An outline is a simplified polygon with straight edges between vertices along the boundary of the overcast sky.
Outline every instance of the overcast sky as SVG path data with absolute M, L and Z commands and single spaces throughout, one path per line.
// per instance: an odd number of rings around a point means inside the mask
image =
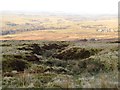
M 67 13 L 84 14 L 117 14 L 118 12 L 118 1 L 120 0 L 0 0 L 0 11 L 21 11 L 38 12 L 55 12 L 53 13 L 58 12 Z

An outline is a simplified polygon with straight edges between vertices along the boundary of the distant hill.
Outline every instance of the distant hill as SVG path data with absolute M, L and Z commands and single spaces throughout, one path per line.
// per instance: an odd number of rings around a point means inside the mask
M 116 37 L 117 25 L 117 17 L 114 15 L 92 15 L 86 16 L 82 15 L 78 15 L 59 13 L 49 13 L 45 12 L 37 13 L 32 13 L 26 12 L 28 13 L 22 12 L 3 12 L 1 16 L 2 18 L 2 26 L 0 26 L 1 29 L 2 27 L 2 30 L 0 38 L 3 39 L 14 39 L 15 39 L 18 35 L 20 39 L 23 34 L 25 38 L 26 36 L 26 39 L 32 38 L 35 39 L 50 39 L 50 36 L 51 37 L 58 35 L 58 40 L 65 39 L 69 40 L 70 39 L 89 38 L 86 36 L 93 38 L 92 36 L 95 38 L 105 38 L 106 35 L 109 38 Z M 108 29 L 109 31 L 110 32 L 102 33 L 98 32 L 99 29 L 101 29 L 104 31 Z M 49 35 L 49 38 L 48 36 L 46 37 L 45 35 Z M 8 37 L 7 35 L 10 35 L 9 38 Z M 30 35 L 32 36 L 29 37 L 29 34 Z M 98 36 L 95 37 L 96 34 Z M 54 36 L 51 36 L 52 34 Z M 59 36 L 60 35 L 62 36 Z M 6 37 L 8 38 L 5 38 Z M 54 38 L 51 38 L 52 39 Z

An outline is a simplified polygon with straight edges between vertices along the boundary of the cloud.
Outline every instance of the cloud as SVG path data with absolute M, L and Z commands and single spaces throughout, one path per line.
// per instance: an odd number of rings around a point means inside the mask
M 118 0 L 1 0 L 0 3 L 0 11 L 8 10 L 13 11 L 34 11 L 39 12 L 43 11 L 48 12 L 61 12 L 70 13 L 87 14 L 113 14 L 117 13 L 118 9 L 117 11 L 118 5 Z

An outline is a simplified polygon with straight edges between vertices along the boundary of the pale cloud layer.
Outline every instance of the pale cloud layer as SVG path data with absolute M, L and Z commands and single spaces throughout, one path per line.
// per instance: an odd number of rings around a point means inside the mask
M 118 1 L 120 0 L 0 0 L 0 11 L 22 11 L 39 12 L 59 12 L 68 13 L 85 14 L 117 14 L 118 12 Z

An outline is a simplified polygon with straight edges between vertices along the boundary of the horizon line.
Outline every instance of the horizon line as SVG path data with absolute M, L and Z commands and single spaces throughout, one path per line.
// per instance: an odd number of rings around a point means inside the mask
M 30 11 L 16 10 L 1 10 L 0 13 L 14 13 L 25 14 L 29 13 L 27 14 L 37 14 L 44 13 L 48 14 L 46 13 L 53 14 L 60 14 L 73 15 L 89 15 L 98 16 L 105 15 L 109 15 L 112 16 L 110 15 L 114 16 L 118 16 L 118 13 L 95 13 L 97 14 L 93 13 L 95 14 L 89 13 L 74 13 L 70 12 L 56 11 L 53 12 L 49 11 Z

